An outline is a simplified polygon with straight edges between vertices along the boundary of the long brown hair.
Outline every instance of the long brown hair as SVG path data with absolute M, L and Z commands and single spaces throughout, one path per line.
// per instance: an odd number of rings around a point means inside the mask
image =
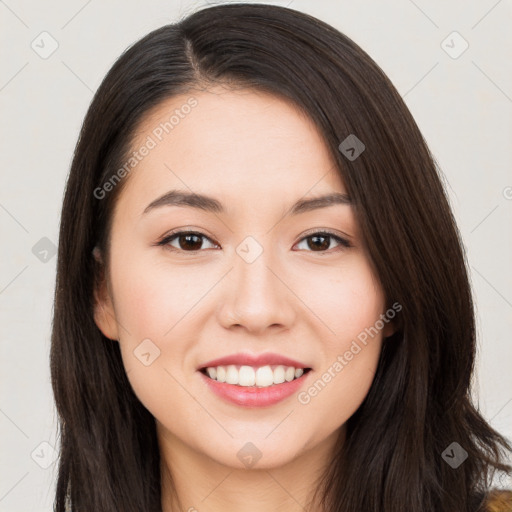
M 262 4 L 228 4 L 204 8 L 175 23 L 156 29 L 125 51 L 111 68 L 93 98 L 80 133 L 66 187 L 61 219 L 51 352 L 51 376 L 59 422 L 61 448 L 55 503 L 55 512 L 64 512 L 66 497 L 71 499 L 73 512 L 161 511 L 160 460 L 154 418 L 135 396 L 124 371 L 118 344 L 104 337 L 93 320 L 93 289 L 102 271 L 91 255 L 96 244 L 107 255 L 113 208 L 127 178 L 102 197 L 97 197 L 127 159 L 135 129 L 147 112 L 169 97 L 216 83 L 259 89 L 289 99 L 315 122 L 338 165 L 338 171 L 356 208 L 356 215 L 374 267 L 389 303 L 400 302 L 399 329 L 383 346 L 375 379 L 362 405 L 348 421 L 346 442 L 340 443 L 317 487 L 326 512 L 446 512 L 478 510 L 496 471 L 511 472 L 503 456 L 512 450 L 508 440 L 494 430 L 474 406 L 469 391 L 475 356 L 475 326 L 473 305 L 463 247 L 434 159 L 406 105 L 382 70 L 355 42 L 326 23 L 292 9 Z M 355 159 L 348 158 L 338 147 L 351 134 L 364 143 L 365 150 Z M 469 455 L 456 469 L 444 460 L 442 454 L 455 441 Z

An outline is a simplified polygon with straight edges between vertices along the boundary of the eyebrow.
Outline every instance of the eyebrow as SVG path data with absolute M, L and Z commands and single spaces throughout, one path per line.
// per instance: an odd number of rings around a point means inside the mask
M 221 202 L 210 196 L 202 194 L 176 190 L 172 190 L 152 201 L 146 208 L 143 213 L 144 214 L 156 208 L 167 206 L 174 206 L 189 207 L 215 213 L 224 213 L 224 208 Z M 295 215 L 335 205 L 351 205 L 352 201 L 347 194 L 339 193 L 334 193 L 312 198 L 300 199 L 292 205 L 288 214 Z

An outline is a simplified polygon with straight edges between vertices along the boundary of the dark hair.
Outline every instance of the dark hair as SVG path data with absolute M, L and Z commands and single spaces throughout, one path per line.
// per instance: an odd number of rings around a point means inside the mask
M 113 208 L 127 177 L 100 200 L 95 193 L 114 177 L 130 153 L 136 127 L 153 107 L 170 97 L 215 84 L 252 88 L 288 99 L 314 121 L 337 164 L 337 169 L 355 206 L 357 218 L 370 259 L 389 303 L 400 302 L 399 329 L 384 343 L 374 381 L 361 406 L 348 421 L 346 442 L 340 442 L 317 488 L 326 512 L 478 511 L 496 470 L 511 472 L 502 456 L 512 450 L 508 440 L 492 429 L 471 401 L 470 386 L 476 347 L 474 312 L 463 246 L 434 159 L 406 105 L 382 70 L 356 43 L 329 25 L 290 8 L 253 4 L 227 4 L 202 9 L 177 22 L 155 30 L 126 50 L 111 68 L 94 97 L 82 126 L 66 187 L 61 219 L 51 352 L 51 375 L 59 421 L 61 448 L 55 503 L 55 512 L 64 512 L 66 497 L 70 497 L 74 512 L 161 511 L 160 458 L 154 418 L 136 397 L 125 374 L 118 344 L 103 336 L 93 320 L 94 285 L 108 274 L 108 250 Z M 356 159 L 348 159 L 337 147 L 352 133 L 365 144 L 365 151 Z M 455 441 L 469 454 L 456 470 L 443 460 L 442 452 Z M 91 253 L 96 244 L 105 256 L 105 268 L 96 263 Z

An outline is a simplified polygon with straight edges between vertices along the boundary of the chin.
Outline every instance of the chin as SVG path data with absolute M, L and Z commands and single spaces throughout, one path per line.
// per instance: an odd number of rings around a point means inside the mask
M 297 451 L 297 447 L 302 446 L 301 442 L 295 442 L 292 438 L 288 438 L 288 444 L 284 446 L 280 439 L 270 440 L 270 438 L 265 439 L 268 433 L 257 436 L 247 435 L 243 440 L 239 439 L 234 439 L 219 441 L 218 446 L 222 446 L 219 450 L 209 454 L 204 453 L 219 464 L 235 469 L 258 470 L 266 470 L 275 469 L 287 465 L 300 455 Z

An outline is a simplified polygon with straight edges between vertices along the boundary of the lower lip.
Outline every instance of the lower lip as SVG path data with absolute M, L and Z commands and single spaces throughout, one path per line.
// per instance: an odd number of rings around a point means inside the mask
M 273 405 L 287 398 L 297 392 L 311 373 L 311 370 L 292 381 L 265 387 L 258 387 L 254 386 L 246 387 L 219 382 L 210 378 L 201 372 L 199 372 L 202 377 L 211 390 L 218 396 L 230 402 L 240 406 L 249 407 L 263 407 Z

